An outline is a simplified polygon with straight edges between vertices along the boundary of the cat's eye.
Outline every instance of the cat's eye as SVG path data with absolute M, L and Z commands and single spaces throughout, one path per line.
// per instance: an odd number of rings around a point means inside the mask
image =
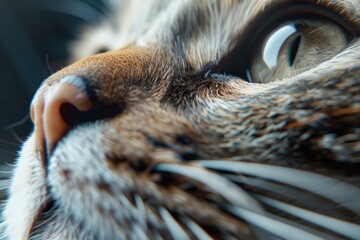
M 345 49 L 356 35 L 353 31 L 353 27 L 352 23 L 347 21 L 333 13 L 329 13 L 324 10 L 315 8 L 308 8 L 301 6 L 295 6 L 289 11 L 286 9 L 276 9 L 279 11 L 270 11 L 276 16 L 265 19 L 263 18 L 255 20 L 244 30 L 231 51 L 225 56 L 220 61 L 211 72 L 237 76 L 249 82 L 258 83 L 267 83 L 291 77 L 302 73 L 330 59 Z
M 329 59 L 347 46 L 348 42 L 348 37 L 346 32 L 339 26 L 329 21 L 307 20 L 299 20 L 295 21 L 290 21 L 283 24 L 268 34 L 261 42 L 257 42 L 257 46 L 253 51 L 250 57 L 250 63 L 246 70 L 246 79 L 251 82 L 262 83 L 267 83 L 272 81 L 290 77 L 303 72 L 319 64 L 324 61 Z

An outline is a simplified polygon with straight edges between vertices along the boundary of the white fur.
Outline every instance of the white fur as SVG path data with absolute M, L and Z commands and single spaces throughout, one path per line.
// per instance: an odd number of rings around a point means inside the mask
M 10 189 L 10 197 L 5 209 L 4 213 L 6 229 L 6 235 L 13 240 L 19 240 L 26 239 L 30 230 L 30 228 L 35 218 L 46 200 L 46 185 L 44 168 L 36 155 L 34 141 L 34 137 L 30 137 L 23 147 L 18 160 L 12 183 Z

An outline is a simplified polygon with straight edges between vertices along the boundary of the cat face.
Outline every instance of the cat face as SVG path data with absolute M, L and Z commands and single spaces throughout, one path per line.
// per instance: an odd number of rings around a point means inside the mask
M 154 1 L 155 5 L 129 3 L 118 10 L 127 18 L 116 29 L 110 29 L 112 38 L 106 47 L 114 50 L 85 58 L 56 73 L 45 81 L 34 97 L 31 109 L 35 130 L 23 147 L 15 172 L 11 188 L 11 195 L 6 205 L 4 223 L 10 239 L 23 239 L 29 236 L 52 239 L 102 239 L 153 238 L 196 239 L 215 238 L 268 239 L 274 236 L 289 238 L 287 232 L 310 239 L 337 237 L 357 238 L 360 218 L 358 165 L 360 136 L 359 81 L 360 72 L 359 1 L 265 1 Z M 108 31 L 105 21 L 99 32 Z M 84 33 L 97 36 L 95 30 Z

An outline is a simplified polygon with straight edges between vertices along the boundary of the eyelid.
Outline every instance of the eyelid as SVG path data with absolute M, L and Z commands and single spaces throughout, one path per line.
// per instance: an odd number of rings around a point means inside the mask
M 279 0 L 264 0 L 268 3 L 262 4 L 262 11 L 255 14 L 255 18 L 250 20 L 248 24 L 249 25 L 256 20 L 257 16 L 267 16 L 273 18 L 278 18 L 282 14 L 285 9 L 289 14 L 287 15 L 298 14 L 312 14 L 320 16 L 336 22 L 350 32 L 355 35 L 360 35 L 360 5 L 358 0 L 331 1 L 327 0 L 287 0 L 283 1 Z
M 354 4 L 351 8 L 349 5 L 341 1 L 332 1 L 332 3 L 322 0 L 324 1 L 316 1 L 316 5 L 302 4 L 298 5 L 294 4 L 287 6 L 283 6 L 289 14 L 286 15 L 295 15 L 299 16 L 304 15 L 321 17 L 328 20 L 338 24 L 349 32 L 354 35 L 360 35 L 360 8 L 356 8 Z
M 318 18 L 327 20 L 338 25 L 348 33 L 350 41 L 353 37 L 360 36 L 360 12 L 360 8 L 358 8 L 354 5 L 343 3 L 337 3 L 329 4 L 329 1 L 323 0 L 316 1 L 316 4 L 310 0 L 305 1 L 295 0 L 284 2 L 277 1 L 273 4 L 269 5 L 253 19 L 248 22 L 238 35 L 234 44 L 227 54 L 221 57 L 218 65 L 214 66 L 211 73 L 224 73 L 239 76 L 246 76 L 246 64 L 249 60 L 247 59 L 251 54 L 253 47 L 248 47 L 249 43 L 254 46 L 259 38 L 270 33 L 275 27 L 280 25 L 284 22 L 299 19 L 316 19 Z

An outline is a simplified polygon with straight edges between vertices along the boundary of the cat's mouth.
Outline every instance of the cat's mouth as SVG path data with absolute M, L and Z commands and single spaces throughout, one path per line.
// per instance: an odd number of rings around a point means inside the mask
M 42 165 L 43 167 L 44 173 L 45 173 L 42 180 L 40 181 L 44 184 L 42 184 L 41 188 L 46 189 L 40 194 L 44 195 L 42 199 L 44 199 L 40 206 L 37 210 L 38 211 L 33 214 L 33 220 L 29 227 L 28 237 L 31 238 L 34 234 L 38 234 L 41 230 L 42 229 L 41 227 L 45 221 L 49 221 L 52 217 L 55 211 L 56 206 L 56 202 L 52 195 L 51 194 L 49 187 L 48 178 L 48 170 L 46 166 L 47 165 Z M 46 154 L 42 154 L 38 153 L 37 156 L 39 162 L 43 163 L 47 161 L 47 160 L 52 157 Z M 41 191 L 40 188 L 39 191 Z

